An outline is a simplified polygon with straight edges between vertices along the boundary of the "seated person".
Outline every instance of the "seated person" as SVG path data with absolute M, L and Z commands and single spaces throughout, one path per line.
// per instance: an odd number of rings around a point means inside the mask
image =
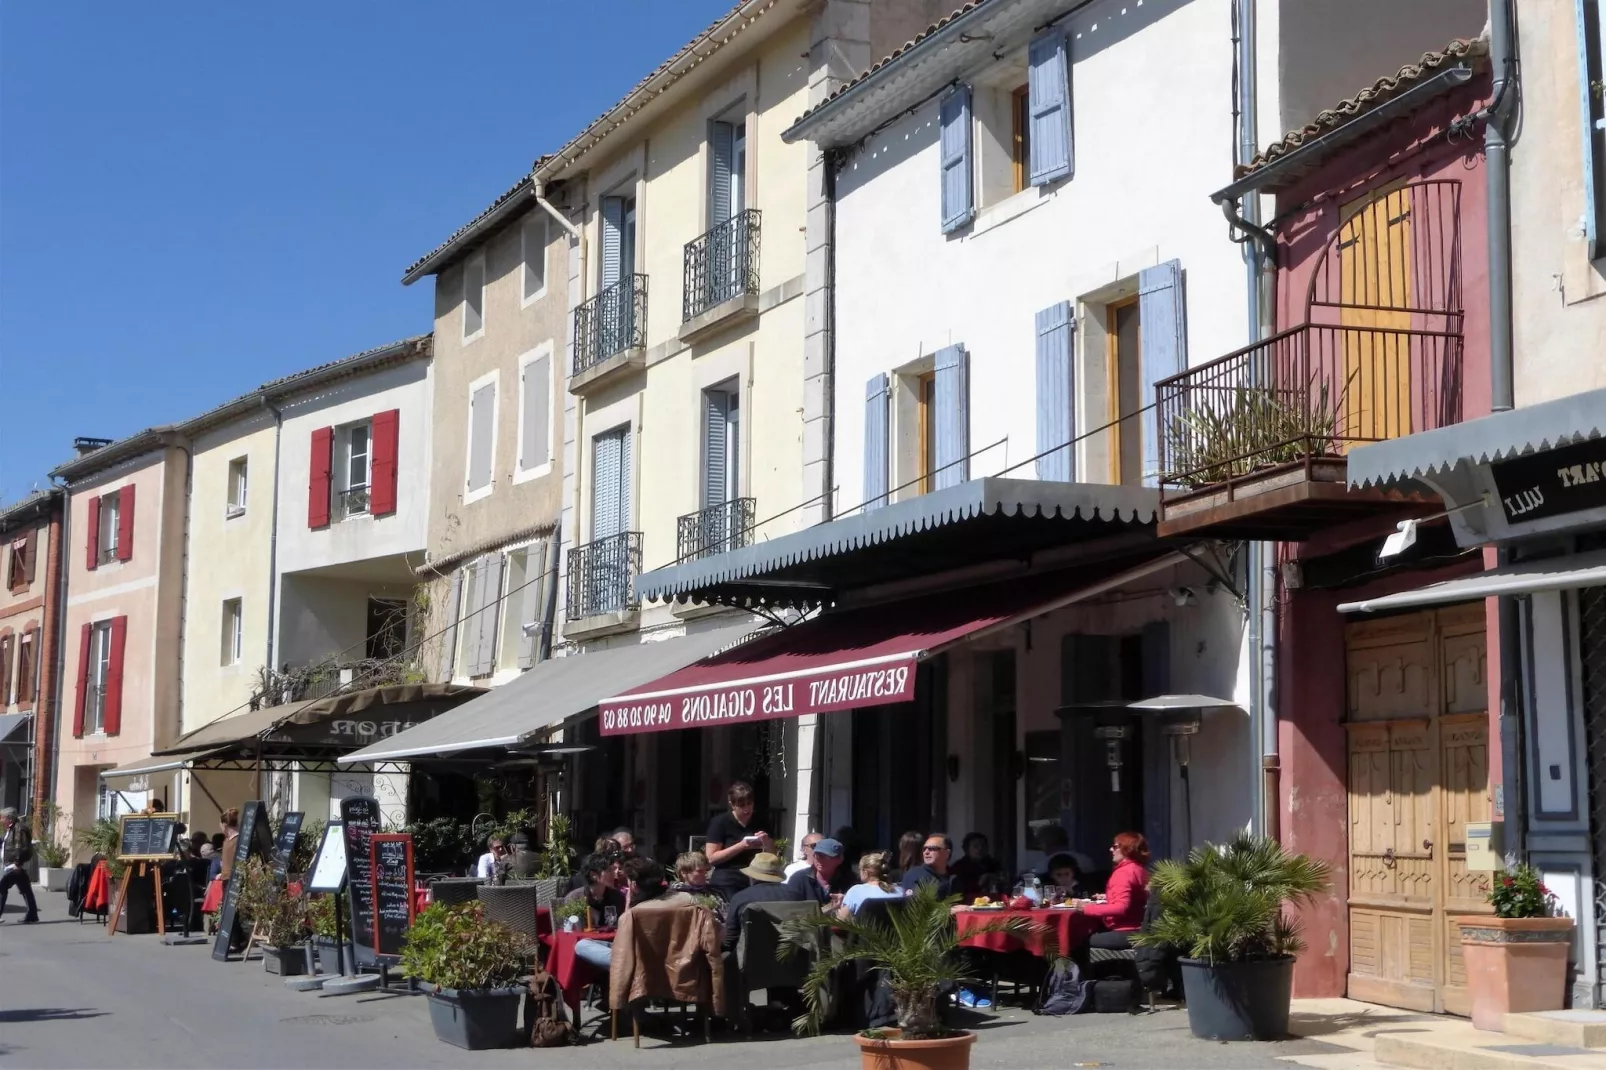
M 952 841 L 942 831 L 926 834 L 922 846 L 923 862 L 909 869 L 904 875 L 900 887 L 910 893 L 922 883 L 935 883 L 939 896 L 946 897 L 958 893 L 959 879 L 950 871 L 948 863 L 952 850 Z
M 806 884 L 800 881 L 787 881 L 784 876 L 784 864 L 778 855 L 768 852 L 761 852 L 740 873 L 752 881 L 751 885 L 732 896 L 727 904 L 727 920 L 723 945 L 726 952 L 734 952 L 739 942 L 744 911 L 750 903 L 771 901 L 800 902 L 815 897 Z
M 1145 866 L 1150 856 L 1145 836 L 1136 832 L 1122 832 L 1115 836 L 1110 855 L 1115 866 L 1107 884 L 1105 902 L 1078 905 L 1077 910 L 1102 921 L 1105 931 L 1095 933 L 1088 939 L 1089 946 L 1103 949 L 1126 950 L 1131 948 L 1130 935 L 1140 929 L 1148 896 L 1148 876 Z
M 976 831 L 964 836 L 961 845 L 962 856 L 952 864 L 952 871 L 959 881 L 959 892 L 967 903 L 983 893 L 981 886 L 985 877 L 1003 872 L 1003 865 L 990 855 L 988 837 Z
M 508 872 L 508 876 L 521 880 L 533 880 L 540 869 L 541 860 L 540 854 L 531 847 L 528 835 L 523 832 L 515 832 L 511 840 L 511 856 Z
M 844 848 L 839 841 L 829 838 L 822 838 L 815 841 L 809 853 L 809 860 L 806 868 L 792 873 L 785 882 L 796 889 L 799 902 L 811 899 L 825 906 L 836 893 L 833 886 L 840 870 Z
M 630 859 L 623 864 L 623 871 L 628 875 L 629 884 L 623 893 L 616 893 L 633 905 L 653 899 L 663 894 L 665 883 L 661 868 L 649 859 L 637 857 Z M 606 972 L 611 966 L 613 946 L 612 941 L 581 939 L 575 945 L 575 956 Z
M 1084 898 L 1081 871 L 1072 855 L 1065 853 L 1061 853 L 1053 856 L 1048 863 L 1048 872 L 1045 879 L 1045 883 L 1058 887 L 1064 892 L 1067 898 Z
M 585 902 L 590 912 L 591 928 L 600 928 L 606 925 L 606 909 L 613 908 L 615 921 L 626 908 L 626 898 L 618 886 L 621 874 L 618 864 L 615 860 L 593 854 L 582 863 L 579 872 L 584 881 L 584 885 L 565 896 L 564 903 Z
M 500 836 L 494 836 L 489 839 L 487 852 L 479 857 L 474 875 L 480 880 L 489 882 L 495 879 L 498 863 L 502 862 L 507 853 L 507 846 L 505 840 Z
M 878 853 L 861 856 L 858 866 L 860 882 L 848 890 L 836 914 L 845 920 L 857 914 L 864 903 L 872 899 L 902 899 L 905 893 L 885 880 L 887 868 L 887 855 Z

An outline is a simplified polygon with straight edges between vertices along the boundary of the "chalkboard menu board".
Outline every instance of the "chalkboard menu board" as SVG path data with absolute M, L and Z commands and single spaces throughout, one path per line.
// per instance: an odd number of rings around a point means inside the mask
M 289 812 L 285 817 L 280 826 L 274 845 L 272 857 L 272 868 L 276 881 L 282 884 L 287 880 L 289 867 L 295 844 L 304 820 L 304 812 Z
M 230 877 L 226 885 L 212 957 L 219 961 L 226 961 L 235 925 L 240 893 L 243 885 L 245 864 L 253 856 L 268 859 L 273 849 L 273 844 L 266 804 L 253 799 L 242 806 Z
M 344 838 L 353 939 L 360 956 L 364 950 L 371 956 L 375 950 L 374 936 L 373 885 L 372 881 L 370 839 L 379 829 L 379 810 L 377 800 L 368 797 L 350 796 L 341 801 L 342 832 Z
M 121 816 L 120 836 L 117 856 L 120 861 L 152 860 L 167 860 L 172 858 L 172 847 L 180 815 L 172 813 L 156 814 L 130 814 Z
M 377 834 L 370 837 L 372 886 L 375 921 L 375 951 L 377 955 L 394 957 L 400 954 L 413 918 L 413 887 L 414 877 L 411 834 Z

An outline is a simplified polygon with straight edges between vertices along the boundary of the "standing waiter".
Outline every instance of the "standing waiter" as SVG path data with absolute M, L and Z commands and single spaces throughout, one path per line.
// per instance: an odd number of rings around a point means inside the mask
M 5 900 L 12 886 L 18 886 L 28 909 L 22 922 L 29 924 L 39 922 L 37 907 L 26 865 L 32 860 L 34 852 L 30 831 L 19 821 L 17 809 L 8 807 L 0 811 L 0 826 L 4 833 L 0 837 L 0 864 L 4 864 L 0 876 L 0 915 L 4 914 Z

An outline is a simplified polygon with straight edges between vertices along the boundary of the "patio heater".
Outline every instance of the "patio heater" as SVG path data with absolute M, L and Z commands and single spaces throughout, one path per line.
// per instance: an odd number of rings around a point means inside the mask
M 1169 739 L 1172 759 L 1177 764 L 1183 789 L 1184 830 L 1185 842 L 1191 847 L 1191 784 L 1189 770 L 1191 759 L 1191 738 L 1200 731 L 1203 712 L 1208 709 L 1241 708 L 1231 701 L 1197 694 L 1175 694 L 1158 696 L 1128 703 L 1127 709 L 1166 715 L 1159 725 L 1160 734 Z

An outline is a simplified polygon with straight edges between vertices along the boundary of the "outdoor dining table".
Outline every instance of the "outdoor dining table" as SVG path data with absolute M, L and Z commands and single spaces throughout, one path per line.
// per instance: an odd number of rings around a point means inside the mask
M 580 1018 L 580 1003 L 586 985 L 599 980 L 606 982 L 608 974 L 575 955 L 575 946 L 582 938 L 612 942 L 616 935 L 616 930 L 574 931 L 559 930 L 543 934 L 539 937 L 549 950 L 546 967 L 561 991 L 565 1002 L 572 1012 L 572 1021 L 578 1025 Z
M 1046 957 L 1048 936 L 1052 935 L 1060 955 L 1065 956 L 1103 928 L 1100 920 L 1074 910 L 1055 908 L 1030 909 L 984 910 L 960 908 L 954 914 L 960 946 L 999 952 L 1025 950 L 1039 957 Z M 999 919 L 1025 918 L 1032 924 L 1020 933 L 1001 931 L 973 932 L 979 928 Z

